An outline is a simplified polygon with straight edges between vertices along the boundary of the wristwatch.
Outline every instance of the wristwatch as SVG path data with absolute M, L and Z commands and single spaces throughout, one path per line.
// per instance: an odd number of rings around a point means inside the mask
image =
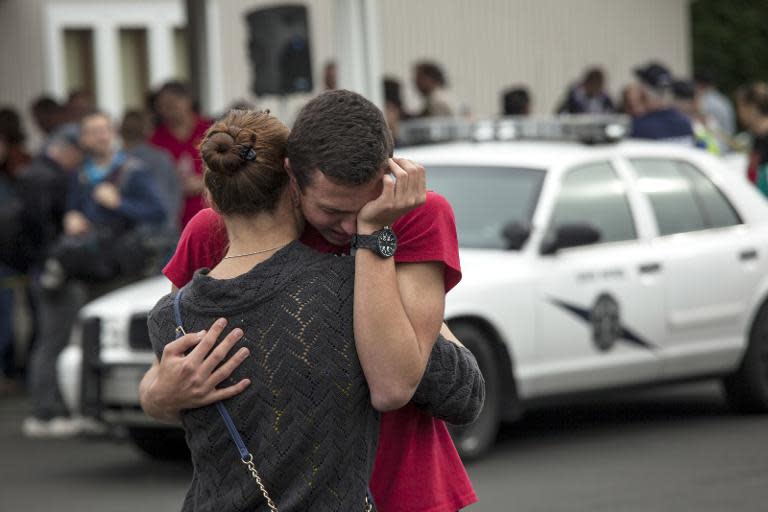
M 353 249 L 360 249 L 360 248 L 372 250 L 378 257 L 387 258 L 392 257 L 395 253 L 397 246 L 397 236 L 389 226 L 385 227 L 368 235 L 363 235 L 355 234 L 352 238 L 350 246 Z

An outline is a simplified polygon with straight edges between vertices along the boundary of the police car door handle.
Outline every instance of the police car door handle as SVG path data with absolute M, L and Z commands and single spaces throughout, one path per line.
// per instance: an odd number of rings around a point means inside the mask
M 747 249 L 749 250 L 744 250 L 740 252 L 739 257 L 741 261 L 747 261 L 754 260 L 758 258 L 758 254 L 757 250 L 753 249 Z
M 663 266 L 659 263 L 647 263 L 639 265 L 639 270 L 641 274 L 646 274 L 659 273 Z

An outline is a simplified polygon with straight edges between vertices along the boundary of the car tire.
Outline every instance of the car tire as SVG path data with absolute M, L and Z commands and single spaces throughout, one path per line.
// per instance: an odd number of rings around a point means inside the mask
M 160 460 L 190 460 L 190 452 L 185 440 L 184 433 L 181 429 L 169 428 L 157 428 L 136 427 L 127 429 L 129 436 L 134 445 L 146 455 L 153 459 Z
M 757 315 L 750 331 L 747 348 L 737 371 L 723 379 L 723 385 L 729 406 L 734 410 L 741 413 L 768 413 L 768 305 L 763 305 Z
M 483 408 L 476 421 L 471 424 L 462 426 L 448 426 L 459 455 L 466 461 L 475 460 L 485 454 L 495 441 L 500 427 L 501 409 L 501 376 L 492 342 L 482 330 L 471 324 L 465 323 L 455 323 L 450 326 L 451 330 L 464 346 L 472 352 L 484 377 L 486 394 Z

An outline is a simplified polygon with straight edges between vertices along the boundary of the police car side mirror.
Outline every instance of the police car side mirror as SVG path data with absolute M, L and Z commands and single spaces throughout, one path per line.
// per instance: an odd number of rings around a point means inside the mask
M 550 255 L 555 254 L 558 250 L 568 248 L 589 245 L 598 242 L 601 237 L 600 231 L 588 223 L 570 223 L 559 225 L 554 232 L 554 234 L 547 237 L 541 245 L 541 255 Z
M 507 243 L 506 248 L 508 250 L 521 250 L 531 234 L 531 230 L 530 226 L 517 222 L 512 222 L 505 225 L 502 230 L 502 236 Z

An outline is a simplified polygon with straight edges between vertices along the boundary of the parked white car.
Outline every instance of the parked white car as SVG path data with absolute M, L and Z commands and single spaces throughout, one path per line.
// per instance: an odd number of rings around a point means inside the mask
M 740 174 L 732 172 L 722 161 L 700 150 L 678 146 L 627 141 L 603 145 L 585 145 L 574 142 L 517 142 L 449 143 L 403 149 L 401 154 L 426 165 L 429 187 L 444 195 L 454 207 L 461 250 L 462 282 L 447 296 L 446 317 L 452 329 L 475 354 L 486 378 L 487 400 L 482 416 L 474 425 L 453 431 L 457 446 L 464 457 L 477 457 L 491 446 L 501 421 L 516 419 L 531 401 L 579 393 L 696 378 L 721 377 L 729 400 L 736 410 L 766 412 L 768 401 L 768 203 Z M 72 344 L 60 359 L 62 388 L 70 406 L 108 422 L 129 425 L 141 446 L 150 453 L 163 453 L 161 440 L 154 444 L 141 428 L 152 425 L 138 410 L 138 381 L 153 359 L 144 323 L 146 313 L 171 285 L 159 277 L 113 293 L 83 308 Z

